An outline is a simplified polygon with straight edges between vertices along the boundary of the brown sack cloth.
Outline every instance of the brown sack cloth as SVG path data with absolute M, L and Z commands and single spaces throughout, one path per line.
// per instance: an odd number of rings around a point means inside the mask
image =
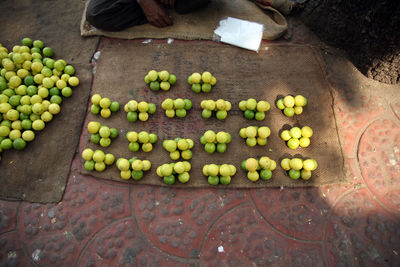
M 162 146 L 163 140 L 179 137 L 192 139 L 194 143 L 191 178 L 187 184 L 177 183 L 173 186 L 190 187 L 208 187 L 207 179 L 202 173 L 203 164 L 235 164 L 237 172 L 228 188 L 276 187 L 283 186 L 315 186 L 347 182 L 343 170 L 344 161 L 341 149 L 332 106 L 332 98 L 329 85 L 325 78 L 319 54 L 309 46 L 262 46 L 258 54 L 238 48 L 220 44 L 197 42 L 175 42 L 171 44 L 142 44 L 138 41 L 109 40 L 101 50 L 91 94 L 97 93 L 121 104 L 121 108 L 130 100 L 144 101 L 157 104 L 157 111 L 145 122 L 138 121 L 131 124 L 126 118 L 126 113 L 123 109 L 107 119 L 89 113 L 86 118 L 80 142 L 80 153 L 84 148 L 100 149 L 107 153 L 111 153 L 116 157 L 147 159 L 151 161 L 152 167 L 140 181 L 128 180 L 133 183 L 157 185 L 165 185 L 156 174 L 156 168 L 162 164 L 172 162 L 167 151 Z M 317 159 L 319 166 L 309 181 L 291 180 L 280 167 L 280 160 L 287 155 L 295 156 L 296 154 Z M 240 162 L 250 157 L 258 158 L 266 155 L 278 163 L 271 180 L 253 183 L 246 178 L 246 173 L 240 169 Z M 279 131 L 284 127 L 296 125 L 302 126 L 309 125 L 314 131 L 310 147 L 291 150 L 279 136 Z M 200 138 L 207 129 L 230 132 L 233 141 L 227 145 L 227 152 L 210 155 L 204 151 L 204 146 L 200 144 Z M 302 115 L 287 118 L 274 105 L 277 95 L 302 94 L 307 97 L 309 102 Z M 120 132 L 120 136 L 112 142 L 111 146 L 104 148 L 89 142 L 90 135 L 87 130 L 88 121 L 97 121 L 104 125 L 117 128 Z M 201 117 L 200 102 L 205 99 L 216 100 L 220 98 L 232 102 L 232 109 L 225 120 L 219 121 L 214 117 L 206 120 Z M 153 92 L 144 82 L 144 76 L 152 69 L 159 71 L 164 69 L 177 76 L 177 83 L 168 91 Z M 271 105 L 271 110 L 266 113 L 266 119 L 262 121 L 246 120 L 238 107 L 239 102 L 252 97 L 259 100 L 267 100 Z M 125 136 L 128 131 L 145 131 L 158 134 L 158 140 L 151 152 L 131 152 L 128 148 L 129 143 Z M 239 129 L 250 125 L 267 126 L 272 130 L 266 146 L 249 147 L 239 135 Z M 185 118 L 167 118 L 161 106 L 162 101 L 167 98 L 175 99 L 179 97 L 191 99 L 194 105 Z M 187 77 L 194 72 L 201 72 L 209 70 L 217 78 L 217 83 L 210 93 L 194 93 L 187 81 Z M 118 170 L 114 164 L 102 172 L 89 172 L 80 167 L 83 173 L 110 180 L 122 181 Z
M 89 24 L 86 20 L 86 13 L 87 3 L 82 17 L 81 26 L 81 36 L 103 36 L 124 39 L 151 38 L 173 38 L 187 40 L 205 39 L 212 40 L 214 31 L 218 26 L 220 20 L 228 16 L 236 18 L 260 23 L 264 25 L 264 32 L 263 39 L 269 40 L 273 40 L 278 38 L 284 34 L 288 27 L 285 17 L 276 10 L 270 6 L 261 5 L 262 10 L 253 2 L 245 0 L 213 0 L 210 4 L 203 8 L 191 13 L 182 15 L 178 14 L 173 10 L 170 11 L 174 25 L 164 28 L 158 28 L 149 24 L 134 26 L 123 31 L 117 32 L 109 32 L 98 29 Z

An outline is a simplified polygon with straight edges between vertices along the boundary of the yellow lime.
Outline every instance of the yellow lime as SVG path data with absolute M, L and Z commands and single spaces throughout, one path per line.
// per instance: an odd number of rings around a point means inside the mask
M 255 138 L 257 135 L 257 131 L 256 127 L 252 126 L 250 126 L 246 128 L 246 133 L 245 131 L 246 137 L 251 138 Z
M 297 170 L 301 170 L 303 167 L 303 163 L 302 159 L 298 158 L 293 158 L 291 159 L 289 164 L 291 169 Z
M 283 170 L 284 169 L 285 171 L 289 171 L 291 169 L 290 164 L 290 159 L 288 158 L 284 158 L 283 160 L 282 158 L 281 164 L 280 164 Z
M 92 149 L 88 148 L 87 148 L 83 150 L 81 156 L 82 154 L 82 158 L 87 161 L 92 160 L 94 152 Z
M 253 182 L 257 182 L 255 181 L 259 180 L 259 173 L 256 171 L 249 171 L 247 175 L 248 179 Z
M 285 106 L 286 107 L 290 108 L 294 107 L 295 101 L 294 97 L 290 95 L 286 96 L 283 99 L 283 103 Z

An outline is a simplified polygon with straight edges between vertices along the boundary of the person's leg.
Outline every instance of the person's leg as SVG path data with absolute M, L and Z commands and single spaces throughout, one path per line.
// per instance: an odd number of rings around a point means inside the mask
M 183 14 L 188 13 L 194 11 L 208 4 L 211 0 L 176 0 L 175 3 L 174 9 L 180 14 Z
M 88 22 L 97 28 L 109 31 L 119 31 L 135 25 L 140 25 L 148 22 L 136 0 L 118 0 L 114 1 L 106 0 L 91 0 L 88 6 L 86 14 L 86 18 Z

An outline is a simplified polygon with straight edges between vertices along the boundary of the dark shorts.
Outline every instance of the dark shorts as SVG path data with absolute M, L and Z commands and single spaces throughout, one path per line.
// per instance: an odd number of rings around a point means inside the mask
M 109 31 L 120 31 L 135 25 L 139 25 L 147 23 L 147 20 L 136 0 L 91 0 L 88 6 L 86 14 L 86 20 L 97 28 Z M 209 0 L 176 0 L 174 8 L 178 13 L 183 14 L 193 11 L 205 5 L 211 1 Z

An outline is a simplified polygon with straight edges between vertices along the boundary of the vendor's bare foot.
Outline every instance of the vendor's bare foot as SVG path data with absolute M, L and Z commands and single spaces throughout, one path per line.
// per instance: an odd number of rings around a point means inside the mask
M 142 9 L 144 14 L 146 17 L 149 23 L 157 27 L 165 27 L 173 24 L 171 19 L 168 14 L 165 8 L 156 0 L 137 0 L 138 3 Z M 172 2 L 174 1 L 169 1 L 165 0 L 163 2 Z

